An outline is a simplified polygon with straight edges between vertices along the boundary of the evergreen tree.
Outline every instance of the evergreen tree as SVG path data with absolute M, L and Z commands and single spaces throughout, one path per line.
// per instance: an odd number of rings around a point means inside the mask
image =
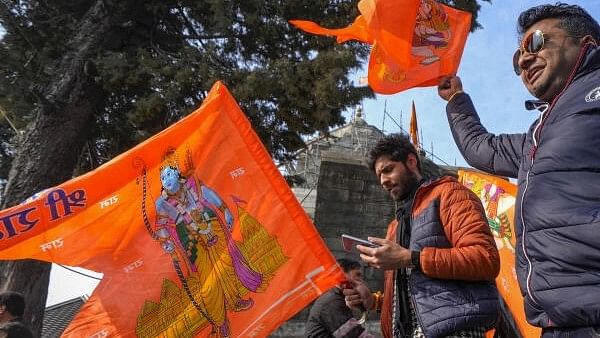
M 0 124 L 0 180 L 7 178 L 0 209 L 17 204 L 36 192 L 60 183 L 97 166 L 171 124 L 199 105 L 215 81 L 221 80 L 230 88 L 275 160 L 285 160 L 304 145 L 301 138 L 343 123 L 342 111 L 373 95 L 368 88 L 354 86 L 350 78 L 352 72 L 360 69 L 370 50 L 359 43 L 336 44 L 334 40 L 306 34 L 290 26 L 286 20 L 297 18 L 313 20 L 326 26 L 339 27 L 350 23 L 358 13 L 355 0 L 258 1 L 254 0 L 49 0 L 0 0 L 0 24 L 5 31 L 0 43 L 0 106 L 20 133 L 15 133 L 3 117 Z M 29 303 L 25 319 L 39 335 L 47 290 L 50 264 L 30 261 L 4 262 L 0 267 L 1 288 L 22 291 Z M 476 12 L 479 6 L 475 0 L 456 0 L 456 5 L 466 6 Z

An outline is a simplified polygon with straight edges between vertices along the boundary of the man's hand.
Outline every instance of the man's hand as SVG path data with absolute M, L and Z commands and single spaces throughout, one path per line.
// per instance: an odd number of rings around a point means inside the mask
M 411 251 L 403 247 L 392 241 L 384 239 L 372 237 L 369 237 L 368 240 L 381 246 L 375 248 L 359 245 L 357 245 L 357 250 L 361 253 L 360 258 L 367 264 L 378 269 L 389 270 L 393 270 L 411 266 Z
M 371 309 L 373 306 L 375 300 L 367 285 L 361 281 L 353 281 L 350 288 L 344 288 L 343 291 L 345 298 L 346 305 L 351 308 L 356 308 L 365 311 L 365 309 Z
M 463 92 L 462 84 L 460 79 L 458 76 L 450 75 L 442 78 L 438 86 L 438 93 L 441 98 L 448 101 L 457 93 Z

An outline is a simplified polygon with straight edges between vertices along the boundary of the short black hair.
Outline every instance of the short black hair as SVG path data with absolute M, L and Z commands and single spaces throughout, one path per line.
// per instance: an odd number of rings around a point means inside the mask
M 359 262 L 351 259 L 345 258 L 341 258 L 337 260 L 338 263 L 341 267 L 344 272 L 347 273 L 353 270 L 362 268 L 362 267 Z
M 396 133 L 385 136 L 379 140 L 375 146 L 369 151 L 368 167 L 375 173 L 375 163 L 380 156 L 389 155 L 392 160 L 405 163 L 409 154 L 414 154 L 417 160 L 417 168 L 421 171 L 421 165 L 419 156 L 414 146 L 406 135 Z
M 6 310 L 11 314 L 16 317 L 22 317 L 24 313 L 25 307 L 25 301 L 24 297 L 21 293 L 9 291 L 0 293 L 0 306 L 5 306 Z
M 560 19 L 559 27 L 572 36 L 580 38 L 590 34 L 597 42 L 600 42 L 600 26 L 596 20 L 586 11 L 581 7 L 577 5 L 569 5 L 558 1 L 555 5 L 547 4 L 533 7 L 521 13 L 518 19 L 518 33 L 521 35 L 536 23 L 542 20 L 552 18 Z

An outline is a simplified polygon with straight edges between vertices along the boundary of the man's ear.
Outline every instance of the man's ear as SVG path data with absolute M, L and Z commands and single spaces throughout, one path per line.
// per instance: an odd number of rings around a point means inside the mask
M 590 35 L 587 35 L 582 38 L 582 44 L 591 44 L 595 46 L 598 46 L 598 42 Z
M 416 155 L 412 153 L 409 153 L 406 160 L 406 164 L 407 168 L 414 172 L 416 170 L 418 170 L 418 161 Z

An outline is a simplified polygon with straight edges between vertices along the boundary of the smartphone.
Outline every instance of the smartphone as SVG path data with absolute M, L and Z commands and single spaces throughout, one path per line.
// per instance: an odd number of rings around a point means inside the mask
M 341 237 L 342 239 L 342 246 L 344 250 L 350 252 L 354 247 L 355 249 L 355 245 L 361 245 L 374 248 L 381 246 L 377 244 L 364 239 L 359 238 L 344 234 L 343 233 Z

